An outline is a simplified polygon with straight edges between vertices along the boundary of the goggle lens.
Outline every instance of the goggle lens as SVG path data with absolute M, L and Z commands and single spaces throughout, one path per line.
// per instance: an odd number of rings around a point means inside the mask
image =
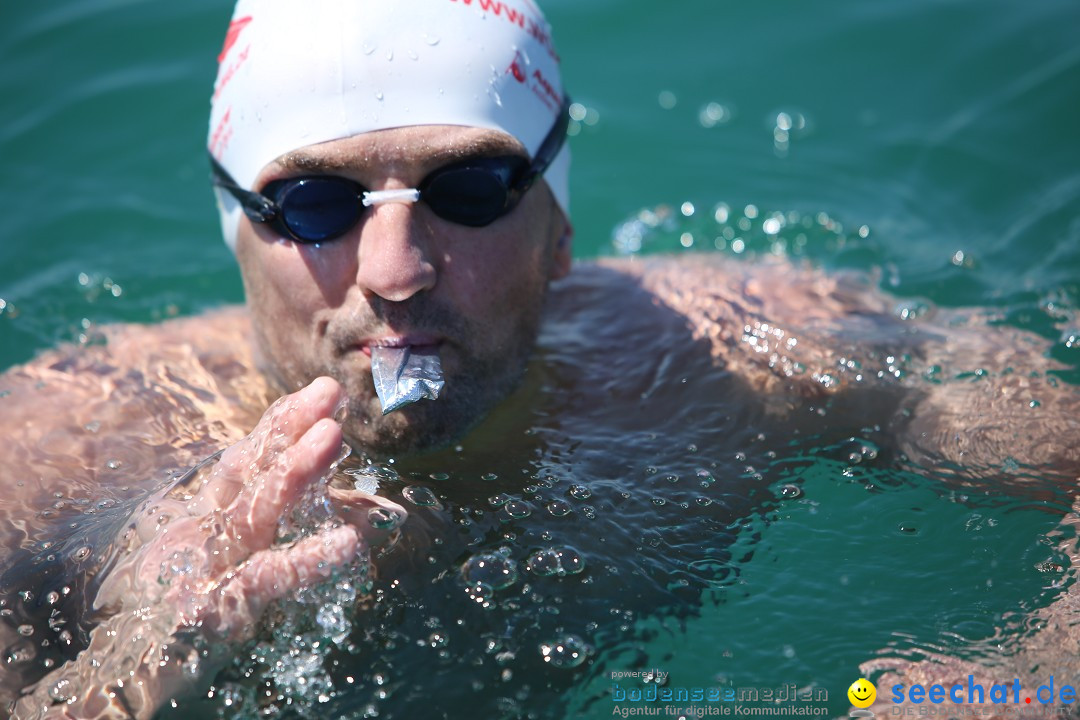
M 421 199 L 440 217 L 459 224 L 474 227 L 484 226 L 491 223 L 505 212 L 511 197 L 509 188 L 510 170 L 505 165 L 502 172 L 496 172 L 496 168 L 460 167 L 445 170 L 430 177 L 421 191 Z
M 293 237 L 308 242 L 323 242 L 344 234 L 355 225 L 359 218 L 359 210 L 355 185 L 342 178 L 323 177 L 319 178 L 307 178 L 296 181 L 286 181 L 276 200 L 280 210 L 280 220 L 288 229 Z M 274 197 L 272 191 L 269 196 Z

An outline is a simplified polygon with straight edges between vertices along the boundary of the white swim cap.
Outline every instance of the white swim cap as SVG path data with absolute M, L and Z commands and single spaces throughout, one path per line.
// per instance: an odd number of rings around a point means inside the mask
M 242 188 L 250 188 L 261 168 L 280 156 L 297 148 L 377 130 L 414 125 L 446 124 L 497 129 L 517 138 L 532 156 L 555 123 L 564 98 L 558 62 L 546 21 L 533 0 L 238 0 L 225 40 L 212 99 L 208 150 Z M 565 145 L 543 176 L 564 213 L 569 213 L 569 150 Z M 224 238 L 234 248 L 241 209 L 237 200 L 217 188 Z

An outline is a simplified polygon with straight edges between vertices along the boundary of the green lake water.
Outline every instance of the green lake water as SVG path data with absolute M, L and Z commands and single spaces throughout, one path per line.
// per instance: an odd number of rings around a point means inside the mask
M 582 108 L 572 127 L 572 201 L 576 257 L 703 250 L 750 256 L 779 252 L 827 267 L 877 272 L 884 290 L 941 306 L 978 306 L 1000 321 L 1044 336 L 1072 384 L 1080 383 L 1080 328 L 1072 317 L 1080 299 L 1080 6 L 1070 0 L 851 0 L 732 2 L 728 0 L 551 0 L 544 4 L 563 62 L 566 87 Z M 204 149 L 215 60 L 232 7 L 220 2 L 151 3 L 128 0 L 55 0 L 4 4 L 0 13 L 0 370 L 58 343 L 75 341 L 88 323 L 153 321 L 241 301 L 243 293 L 232 256 L 220 240 Z M 1045 539 L 1068 504 L 1067 499 L 958 498 L 929 477 L 847 470 L 846 450 L 800 448 L 764 473 L 767 488 L 797 481 L 803 496 L 790 502 L 769 499 L 723 533 L 730 574 L 700 592 L 680 612 L 638 613 L 597 633 L 625 631 L 633 643 L 590 638 L 599 652 L 568 680 L 552 712 L 610 718 L 609 671 L 661 667 L 677 686 L 818 687 L 828 689 L 832 714 L 847 713 L 846 690 L 862 662 L 888 646 L 900 654 L 966 647 L 966 643 L 1024 630 L 1024 614 L 1053 598 L 1037 566 L 1054 554 Z M 820 229 L 797 243 L 795 230 L 805 217 Z M 338 713 L 361 715 L 365 700 L 335 704 Z M 399 669 L 395 678 L 406 686 L 422 676 Z M 469 703 L 447 685 L 447 703 Z

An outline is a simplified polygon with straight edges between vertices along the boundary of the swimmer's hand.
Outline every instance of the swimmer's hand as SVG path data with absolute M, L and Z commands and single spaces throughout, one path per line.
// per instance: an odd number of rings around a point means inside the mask
M 279 522 L 304 495 L 323 479 L 341 455 L 342 431 L 334 416 L 344 393 L 335 381 L 321 377 L 305 388 L 274 403 L 247 437 L 227 449 L 192 496 L 181 500 L 164 493 L 145 505 L 129 534 L 135 548 L 106 576 L 94 604 L 115 613 L 93 630 L 89 647 L 74 660 L 46 677 L 16 705 L 15 717 L 151 717 L 164 703 L 196 691 L 200 683 L 210 681 L 231 647 L 253 638 L 256 624 L 267 605 L 306 585 L 319 582 L 355 560 L 362 550 L 385 539 L 385 533 L 362 521 L 368 507 L 383 506 L 405 517 L 405 511 L 394 503 L 356 491 L 330 490 L 330 500 L 346 522 L 327 525 L 291 545 L 273 546 Z

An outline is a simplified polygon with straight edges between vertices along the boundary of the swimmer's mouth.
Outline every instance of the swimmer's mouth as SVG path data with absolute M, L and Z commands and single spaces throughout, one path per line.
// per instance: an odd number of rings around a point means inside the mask
M 388 336 L 361 340 L 356 347 L 370 358 L 372 348 L 381 347 L 409 347 L 416 352 L 430 352 L 437 351 L 443 343 L 443 339 L 434 335 L 417 333 L 401 336 Z

